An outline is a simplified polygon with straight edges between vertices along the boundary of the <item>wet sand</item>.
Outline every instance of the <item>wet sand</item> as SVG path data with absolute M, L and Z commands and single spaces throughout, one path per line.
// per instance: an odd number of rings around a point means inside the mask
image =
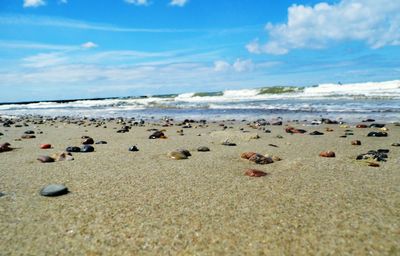
M 146 123 L 144 127 L 134 127 L 127 133 L 115 133 L 122 126 L 114 121 L 107 122 L 107 128 L 55 122 L 35 125 L 29 122 L 29 127 L 0 127 L 0 143 L 9 142 L 14 151 L 0 153 L 0 192 L 6 194 L 0 198 L 0 255 L 317 255 L 400 255 L 400 147 L 390 146 L 395 142 L 400 142 L 400 127 L 388 124 L 389 136 L 380 138 L 366 137 L 367 133 L 376 129 L 341 128 L 336 124 L 315 126 L 291 125 L 311 132 L 315 130 L 326 133 L 320 137 L 307 134 L 287 134 L 284 126 L 264 126 L 270 133 L 248 127 L 245 122 L 224 122 L 229 128 L 223 131 L 219 123 L 209 123 L 208 127 L 183 129 L 185 136 L 178 135 L 179 126 L 165 127 Z M 80 146 L 84 134 L 98 140 L 106 140 L 108 145 L 94 145 L 94 153 L 72 153 L 75 160 L 41 164 L 36 157 L 64 151 L 67 146 Z M 387 162 L 380 162 L 380 167 L 370 167 L 364 162 L 355 160 L 357 155 L 382 148 L 390 150 Z M 240 158 L 240 153 L 249 151 L 280 156 L 282 161 L 260 166 Z M 44 186 L 52 183 L 64 184 L 71 190 L 69 194 L 53 198 L 40 196 L 38 191 Z M 167 153 L 178 148 L 188 149 L 192 156 L 185 160 L 168 159 Z M 245 168 L 254 168 L 267 172 L 267 176 L 255 178 L 244 176 Z M 148 140 L 151 128 L 164 129 L 167 139 Z M 14 141 L 27 130 L 34 130 L 37 138 Z M 319 152 L 329 150 L 336 152 L 336 158 L 320 158 Z M 234 147 L 220 145 L 226 138 L 236 143 Z M 346 129 L 353 129 L 354 135 L 340 139 Z M 198 146 L 208 146 L 211 152 L 196 152 Z M 53 149 L 39 149 L 42 143 L 52 143 Z M 350 141 L 358 139 L 362 142 L 362 146 L 352 146 Z M 137 145 L 139 152 L 127 151 L 131 145 Z M 332 128 L 334 132 L 325 132 L 326 127 Z M 250 132 L 242 133 L 240 128 Z M 256 133 L 260 139 L 253 139 Z

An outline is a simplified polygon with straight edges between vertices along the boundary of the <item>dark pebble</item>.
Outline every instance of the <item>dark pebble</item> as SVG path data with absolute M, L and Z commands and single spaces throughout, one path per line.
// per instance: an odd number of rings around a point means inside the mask
M 180 152 L 186 156 L 187 157 L 191 156 L 191 154 L 189 150 L 183 149 L 178 149 L 175 151 Z
M 277 145 L 273 144 L 268 144 L 268 146 L 275 147 L 279 147 Z
M 50 197 L 54 196 L 58 196 L 63 195 L 69 193 L 68 188 L 63 185 L 57 184 L 50 184 L 40 190 L 40 195 L 45 196 L 50 196 Z
M 28 130 L 23 133 L 25 134 L 34 134 L 36 133 L 32 130 Z
M 43 163 L 49 163 L 54 162 L 54 159 L 48 156 L 40 156 L 36 159 L 39 161 Z
M 400 143 L 395 143 L 391 144 L 391 146 L 399 147 L 400 145 Z
M 5 196 L 7 194 L 0 192 L 0 197 Z
M 202 152 L 207 152 L 211 150 L 209 148 L 204 146 L 201 146 L 197 148 L 197 151 Z
M 315 132 L 311 132 L 310 135 L 324 135 L 324 133 L 317 131 L 313 131 Z
M 374 123 L 369 126 L 371 128 L 382 128 L 386 125 L 384 124 L 382 124 Z
M 372 119 L 367 119 L 365 120 L 361 121 L 363 122 L 374 122 L 376 120 Z
M 136 152 L 140 150 L 136 147 L 138 146 L 131 146 L 131 148 L 130 146 L 128 150 L 134 152 Z
M 78 147 L 72 146 L 68 147 L 66 149 L 67 152 L 79 152 L 82 150 Z
M 80 152 L 86 153 L 91 152 L 95 151 L 94 150 L 94 147 L 90 145 L 85 145 L 80 148 Z
M 389 153 L 390 150 L 388 149 L 378 149 L 377 152 L 380 153 Z
M 351 140 L 351 145 L 361 145 L 361 141 L 359 140 L 353 140 L 352 142 Z
M 386 137 L 389 135 L 385 132 L 371 132 L 366 136 L 371 137 Z
M 152 139 L 165 138 L 165 137 L 164 133 L 160 131 L 158 131 L 154 132 L 151 136 L 150 134 L 149 139 Z
M 82 140 L 82 144 L 86 145 L 93 144 L 94 144 L 94 142 L 93 138 L 86 138 L 83 142 Z
M 107 144 L 107 142 L 105 141 L 98 141 L 94 144 Z

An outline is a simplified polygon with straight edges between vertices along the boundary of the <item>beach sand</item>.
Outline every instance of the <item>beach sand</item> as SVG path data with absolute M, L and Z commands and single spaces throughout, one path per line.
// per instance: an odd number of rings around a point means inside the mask
M 400 255 L 400 147 L 390 146 L 395 142 L 400 142 L 400 126 L 387 125 L 389 136 L 380 138 L 366 137 L 368 132 L 378 130 L 373 128 L 359 129 L 351 127 L 355 135 L 340 139 L 346 129 L 335 125 L 306 126 L 290 124 L 310 132 L 316 130 L 324 132 L 324 136 L 311 136 L 307 134 L 287 134 L 282 126 L 266 126 L 270 133 L 248 127 L 245 122 L 224 122 L 229 128 L 223 131 L 218 122 L 208 124 L 208 127 L 184 129 L 184 136 L 178 135 L 179 126 L 163 127 L 146 123 L 144 127 L 134 127 L 127 133 L 115 133 L 122 126 L 114 121 L 107 122 L 107 128 L 63 123 L 57 121 L 23 127 L 0 127 L 0 143 L 9 142 L 14 151 L 0 153 L 0 191 L 6 195 L 0 198 L 0 255 Z M 67 146 L 80 146 L 83 134 L 98 140 L 106 140 L 108 145 L 94 145 L 94 153 L 73 153 L 74 161 L 40 163 L 36 157 L 64 151 Z M 381 148 L 390 149 L 388 162 L 380 162 L 380 167 L 370 167 L 354 158 L 359 154 Z M 282 161 L 260 166 L 240 158 L 240 153 L 249 151 L 280 156 Z M 38 192 L 45 184 L 66 184 L 71 193 L 57 197 L 42 197 Z M 167 153 L 179 148 L 189 149 L 192 156 L 185 160 L 168 159 Z M 254 168 L 267 172 L 267 176 L 257 178 L 244 176 L 245 168 Z M 149 140 L 150 128 L 165 129 L 166 139 Z M 14 141 L 27 130 L 34 130 L 37 138 Z M 336 152 L 336 158 L 320 158 L 319 152 L 329 150 Z M 220 143 L 228 138 L 238 146 L 224 146 Z M 211 152 L 196 152 L 198 146 L 208 146 Z M 53 149 L 40 149 L 39 144 L 52 143 Z M 362 142 L 362 146 L 353 146 L 349 143 L 356 138 Z M 129 152 L 127 148 L 136 144 L 139 152 Z M 334 132 L 325 132 L 326 127 L 333 128 Z M 250 133 L 242 133 L 240 127 Z M 258 133 L 259 139 L 251 138 Z

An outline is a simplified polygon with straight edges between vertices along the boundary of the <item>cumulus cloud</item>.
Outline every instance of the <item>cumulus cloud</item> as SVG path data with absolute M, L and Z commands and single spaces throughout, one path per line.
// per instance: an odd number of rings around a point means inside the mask
M 189 0 L 171 0 L 170 5 L 175 6 L 183 7 L 188 1 Z
M 260 43 L 256 40 L 249 43 L 246 47 L 250 53 L 254 53 L 285 54 L 294 49 L 308 48 L 315 49 L 328 47 L 332 43 L 346 41 L 360 41 L 364 42 L 371 48 L 380 48 L 389 45 L 400 45 L 400 2 L 389 0 L 343 0 L 334 4 L 330 4 L 322 2 L 313 6 L 297 5 L 293 5 L 288 8 L 288 15 L 287 22 L 283 24 L 273 24 L 269 23 L 264 27 L 268 34 L 268 40 L 265 44 Z
M 124 1 L 130 4 L 139 5 L 148 5 L 149 3 L 149 1 L 147 0 L 126 0 Z
M 228 62 L 220 60 L 214 62 L 214 71 L 218 72 L 222 72 L 226 71 L 231 70 L 238 72 L 250 71 L 253 70 L 254 66 L 254 63 L 250 60 L 245 60 L 237 59 L 236 61 L 231 64 Z
M 216 72 L 220 72 L 227 71 L 229 68 L 230 70 L 231 65 L 227 62 L 225 61 L 221 61 L 221 60 L 219 61 L 215 61 L 214 64 L 214 69 Z
M 87 42 L 81 45 L 81 47 L 88 49 L 94 48 L 98 47 L 98 45 L 94 43 L 89 41 L 90 42 Z
M 46 4 L 44 0 L 24 0 L 23 5 L 24 8 L 33 7 L 37 7 L 42 6 Z

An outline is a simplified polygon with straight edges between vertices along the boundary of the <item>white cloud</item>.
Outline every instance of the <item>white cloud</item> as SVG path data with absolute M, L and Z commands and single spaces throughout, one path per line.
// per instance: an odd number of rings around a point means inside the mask
M 219 60 L 220 61 L 215 61 L 214 64 L 214 69 L 216 72 L 220 72 L 227 71 L 231 66 L 228 62 Z
M 245 60 L 237 59 L 236 61 L 231 64 L 228 62 L 220 60 L 214 62 L 214 71 L 219 72 L 223 72 L 227 71 L 232 70 L 236 72 L 240 72 L 251 71 L 255 67 L 254 63 L 250 60 Z
M 149 1 L 147 0 L 126 0 L 124 1 L 130 4 L 138 5 L 142 5 L 146 6 L 144 5 L 149 5 Z
M 171 0 L 170 5 L 175 6 L 183 7 L 188 1 L 189 0 Z
M 238 72 L 240 72 L 249 71 L 253 69 L 254 65 L 252 61 L 250 60 L 245 60 L 237 59 L 232 65 L 234 70 Z
M 44 0 L 24 0 L 23 5 L 24 8 L 31 7 L 38 7 L 46 4 Z
M 40 68 L 54 66 L 64 63 L 67 59 L 59 53 L 41 53 L 39 54 L 27 57 L 23 59 L 23 66 L 28 67 L 36 68 Z
M 309 48 L 313 49 L 324 48 L 335 42 L 352 41 L 362 41 L 372 48 L 380 48 L 389 45 L 400 45 L 400 1 L 384 0 L 343 0 L 334 4 L 330 4 L 322 2 L 313 6 L 293 5 L 288 8 L 288 19 L 287 23 L 274 25 L 269 22 L 265 28 L 268 33 L 268 41 L 264 44 L 260 44 L 257 40 L 250 43 L 246 46 L 249 52 L 256 53 L 285 54 L 294 49 Z
M 89 41 L 90 42 L 87 42 L 81 45 L 81 47 L 88 49 L 94 48 L 98 47 L 98 45 L 94 43 Z

